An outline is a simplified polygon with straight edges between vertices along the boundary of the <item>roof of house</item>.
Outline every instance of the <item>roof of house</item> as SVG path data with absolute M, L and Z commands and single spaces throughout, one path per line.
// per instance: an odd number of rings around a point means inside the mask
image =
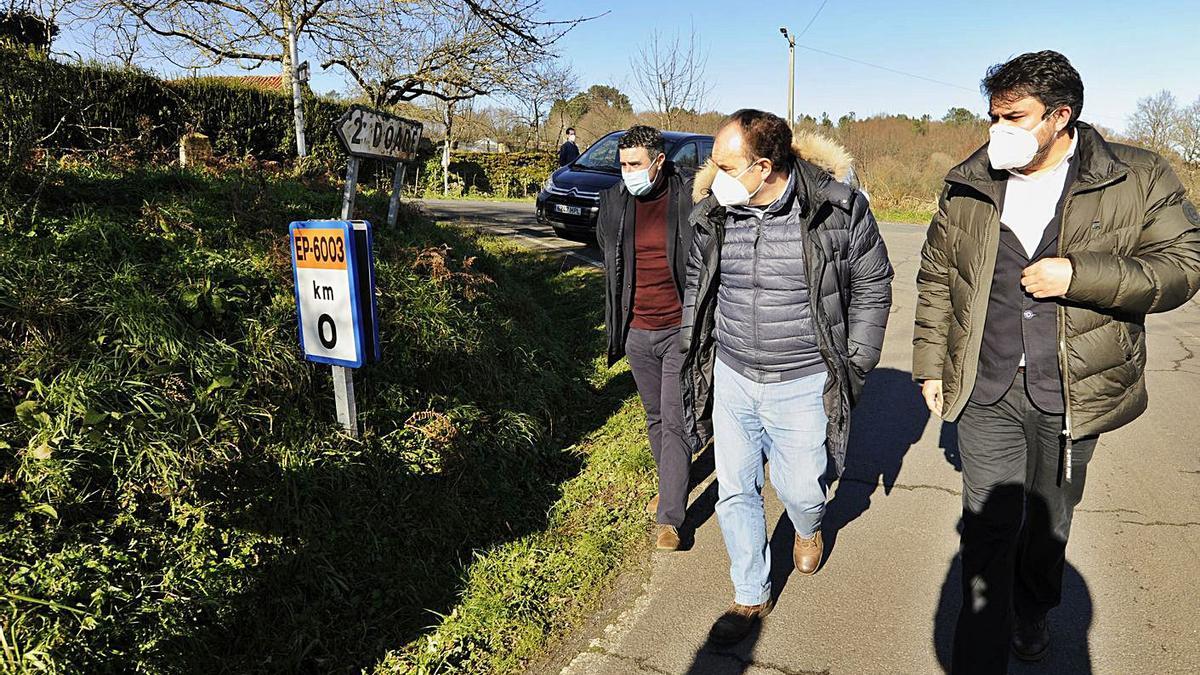
M 247 75 L 243 76 L 221 75 L 202 76 L 197 79 L 251 87 L 258 89 L 272 91 L 280 91 L 283 86 L 283 75 Z

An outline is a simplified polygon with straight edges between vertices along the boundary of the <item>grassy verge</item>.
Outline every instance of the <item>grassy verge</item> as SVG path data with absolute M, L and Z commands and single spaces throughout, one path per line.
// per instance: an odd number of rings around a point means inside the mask
M 0 670 L 66 672 L 482 672 L 512 669 L 580 614 L 622 561 L 642 544 L 646 521 L 637 506 L 652 492 L 652 471 L 629 373 L 602 368 L 601 283 L 596 274 L 407 215 L 403 229 L 377 232 L 377 268 L 384 361 L 356 375 L 363 437 L 356 441 L 336 433 L 328 370 L 302 361 L 297 353 L 286 222 L 337 213 L 337 188 L 238 170 L 222 174 L 164 169 L 58 165 L 45 178 L 36 215 L 0 221 L 0 633 Z M 385 195 L 362 195 L 359 215 L 382 223 Z
M 877 221 L 903 223 L 927 226 L 935 213 L 931 210 L 920 208 L 886 208 L 882 209 L 874 210 Z

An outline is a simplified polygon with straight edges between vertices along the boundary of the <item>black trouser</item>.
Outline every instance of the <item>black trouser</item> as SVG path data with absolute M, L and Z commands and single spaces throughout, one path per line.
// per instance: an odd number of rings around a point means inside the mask
M 684 358 L 678 347 L 679 328 L 652 331 L 631 328 L 626 341 L 625 350 L 646 413 L 649 441 L 658 472 L 659 498 L 656 523 L 679 527 L 683 522 L 686 509 L 691 455 L 691 446 L 684 428 L 680 381 L 680 375 Z
M 958 675 L 1006 673 L 1014 613 L 1027 621 L 1038 619 L 1060 603 L 1066 548 L 1074 507 L 1082 500 L 1087 468 L 1098 438 L 1094 437 L 1073 441 L 1072 483 L 1061 482 L 1063 415 L 1046 414 L 1034 406 L 1026 391 L 1024 374 L 1018 373 L 1012 386 L 1000 401 L 989 406 L 968 403 L 957 426 L 964 485 L 961 545 L 963 604 L 955 632 L 952 672 Z

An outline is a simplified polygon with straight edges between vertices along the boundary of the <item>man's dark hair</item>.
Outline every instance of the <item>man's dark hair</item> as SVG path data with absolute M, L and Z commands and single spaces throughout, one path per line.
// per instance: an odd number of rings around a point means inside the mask
M 793 156 L 792 147 L 792 132 L 787 122 L 777 115 L 757 109 L 740 109 L 732 114 L 722 123 L 721 128 L 735 123 L 739 125 L 744 143 L 744 151 L 748 162 L 764 158 L 771 160 L 774 170 L 787 170 Z
M 1010 102 L 1026 96 L 1034 97 L 1045 106 L 1047 115 L 1062 107 L 1071 107 L 1071 117 L 1066 128 L 1074 129 L 1083 105 L 1084 89 L 1080 75 L 1065 56 L 1055 51 L 1046 50 L 1022 54 L 1004 63 L 991 66 L 981 84 L 981 91 L 991 100 Z
M 665 141 L 660 131 L 653 127 L 645 125 L 635 125 L 627 130 L 621 137 L 618 143 L 618 149 L 629 149 L 641 147 L 646 149 L 651 159 L 655 158 L 660 153 L 665 152 Z
M 566 134 L 571 134 L 575 133 L 575 129 L 572 127 L 568 127 L 566 130 Z

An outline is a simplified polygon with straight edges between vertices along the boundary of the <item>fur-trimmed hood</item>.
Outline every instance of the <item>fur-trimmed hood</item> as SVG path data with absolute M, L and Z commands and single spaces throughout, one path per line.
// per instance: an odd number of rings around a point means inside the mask
M 814 132 L 801 130 L 794 133 L 792 144 L 792 150 L 797 157 L 810 163 L 829 174 L 836 180 L 852 185 L 857 182 L 854 176 L 853 165 L 853 158 L 843 146 L 830 138 Z M 694 177 L 692 200 L 698 203 L 707 196 L 718 169 L 710 158 Z

